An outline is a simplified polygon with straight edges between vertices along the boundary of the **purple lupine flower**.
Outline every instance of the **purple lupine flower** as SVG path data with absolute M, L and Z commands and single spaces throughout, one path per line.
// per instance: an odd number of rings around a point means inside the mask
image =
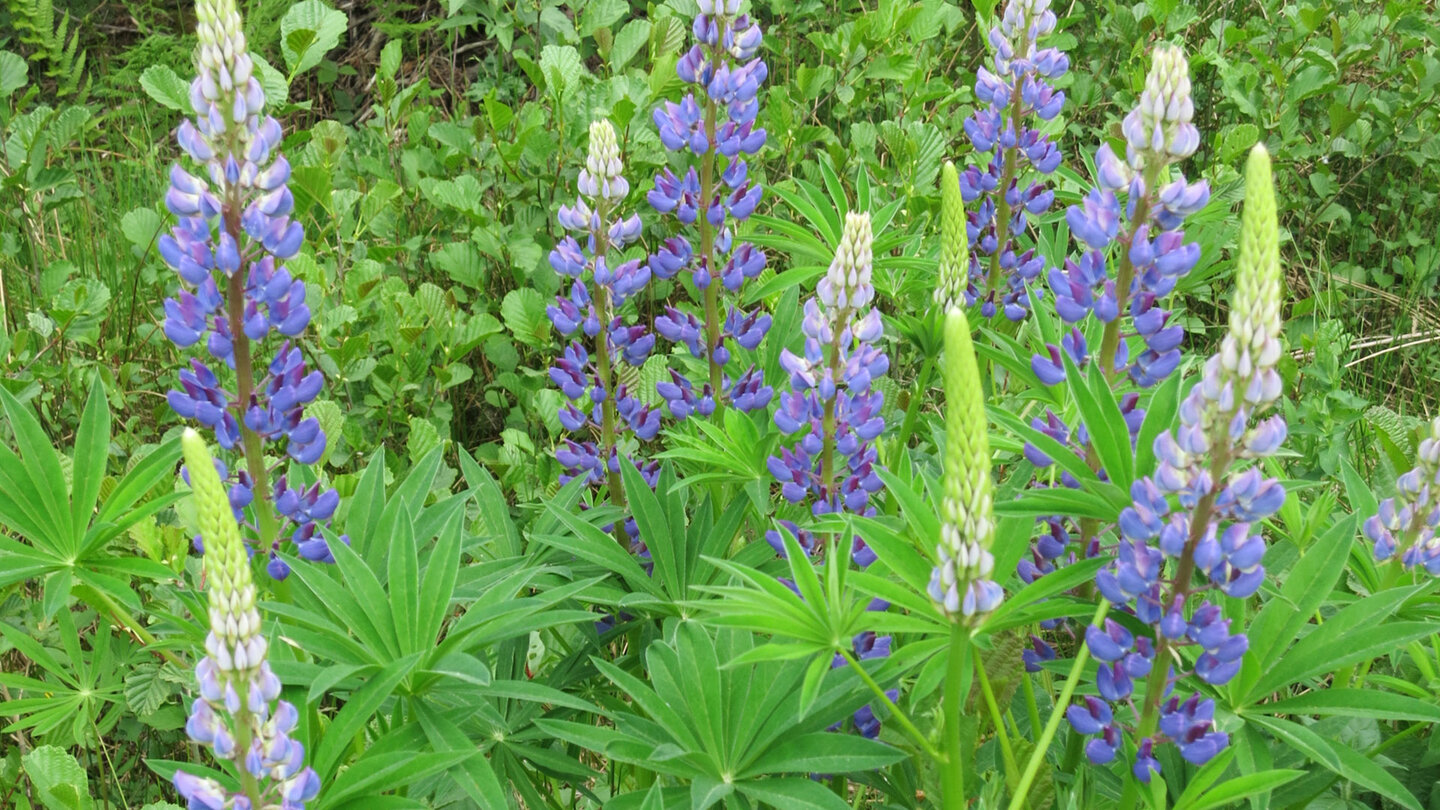
M 1046 273 L 1058 314 L 1071 327 L 1063 332 L 1059 345 L 1050 344 L 1031 358 L 1031 369 L 1043 385 L 1052 386 L 1065 380 L 1067 360 L 1082 370 L 1098 358 L 1111 384 L 1125 377 L 1143 387 L 1154 385 L 1178 367 L 1183 330 L 1158 303 L 1199 259 L 1199 245 L 1183 242 L 1182 219 L 1208 202 L 1208 186 L 1203 180 L 1189 185 L 1181 175 L 1173 182 L 1162 182 L 1170 164 L 1190 156 L 1197 142 L 1186 61 L 1180 51 L 1164 47 L 1157 52 L 1140 102 L 1125 120 L 1128 163 L 1118 160 L 1107 143 L 1096 156 L 1097 186 L 1067 210 L 1067 223 L 1082 249 L 1081 255 Z M 1032 424 L 1093 464 L 1090 436 L 1084 425 L 1069 426 L 1049 410 Z M 1133 449 L 1145 414 L 1134 392 L 1120 398 Z M 1060 556 L 1046 557 L 1032 545 L 1032 559 L 1021 561 L 1022 575 L 1039 576 L 1053 569 Z M 1098 347 L 1086 339 L 1080 323 L 1092 315 L 1105 327 Z M 1055 461 L 1027 442 L 1026 457 L 1040 468 L 1048 467 Z M 1093 533 L 1076 524 L 1089 557 L 1101 551 Z M 1060 473 L 1059 484 L 1073 489 L 1080 485 L 1069 473 Z M 1119 191 L 1127 193 L 1123 218 Z M 1121 334 L 1126 314 L 1131 333 Z M 1095 469 L 1102 481 L 1108 478 L 1104 469 Z M 1132 357 L 1131 336 L 1139 339 Z
M 679 61 L 676 70 L 682 81 L 693 86 L 678 103 L 666 101 L 652 115 L 662 144 L 670 151 L 690 153 L 691 165 L 678 175 L 668 166 L 656 175 L 647 199 L 658 212 L 672 214 L 682 226 L 695 226 L 695 236 L 676 235 L 666 239 L 648 261 L 653 273 L 667 279 L 686 269 L 703 300 L 703 318 L 670 308 L 656 320 L 655 331 L 671 342 L 684 344 L 693 356 L 709 364 L 708 382 L 661 382 L 656 388 L 675 418 L 682 420 L 693 414 L 708 415 L 727 404 L 745 412 L 766 407 L 772 396 L 772 388 L 764 384 L 763 373 L 753 365 L 735 378 L 724 371 L 734 356 L 732 345 L 753 352 L 770 327 L 770 317 L 758 309 L 748 313 L 725 301 L 766 268 L 766 254 L 754 245 L 736 239 L 737 227 L 751 216 L 762 198 L 763 187 L 751 178 L 747 159 L 764 145 L 767 133 L 757 125 L 758 92 L 768 73 L 766 63 L 756 55 L 762 40 L 761 28 L 748 15 L 739 15 L 739 0 L 701 0 L 692 28 L 697 42 Z M 693 391 L 703 389 L 704 407 L 696 407 Z
M 1050 122 L 1062 109 L 1066 95 L 1051 84 L 1069 70 L 1068 57 L 1056 48 L 1040 48 L 1039 40 L 1053 32 L 1057 20 L 1048 0 L 1007 0 L 1002 19 L 988 34 L 993 51 L 992 68 L 980 67 L 975 86 L 976 98 L 987 104 L 964 122 L 964 129 L 977 153 L 991 153 L 982 162 L 968 167 L 959 177 L 960 191 L 967 208 L 967 232 L 972 247 L 966 303 L 980 303 L 982 314 L 989 319 L 1000 309 L 1012 322 L 1022 320 L 1031 308 L 1032 284 L 1045 271 L 1045 260 L 1032 248 L 1023 248 L 1019 242 L 1032 217 L 1045 213 L 1055 198 L 1044 179 L 1059 167 L 1062 157 L 1056 144 L 1029 121 Z
M 826 276 L 817 285 L 816 295 L 805 303 L 802 330 L 806 338 L 803 356 L 783 350 L 780 364 L 790 375 L 791 391 L 781 396 L 774 419 L 783 434 L 801 434 L 795 448 L 769 460 L 771 470 L 781 482 L 794 485 L 786 494 L 809 499 L 814 515 L 836 512 L 866 513 L 869 496 L 883 486 L 874 472 L 875 452 L 873 441 L 884 427 L 880 411 L 884 395 L 870 386 L 872 380 L 888 371 L 888 357 L 873 344 L 882 334 L 879 312 L 869 306 L 874 295 L 869 214 L 848 214 L 840 246 Z M 845 458 L 844 470 L 833 456 L 838 451 Z
M 624 504 L 620 463 L 632 464 L 653 487 L 659 464 L 643 462 L 621 445 L 627 435 L 640 442 L 655 438 L 660 426 L 660 412 L 634 396 L 618 377 L 615 366 L 621 362 L 637 367 L 644 364 L 654 345 L 654 335 L 643 325 L 629 324 L 621 313 L 623 306 L 649 283 L 655 262 L 625 261 L 612 265 L 611 256 L 640 238 L 639 216 L 622 217 L 616 210 L 629 193 L 615 131 L 607 120 L 591 123 L 587 159 L 577 181 L 580 194 L 574 205 L 560 207 L 559 224 L 581 236 L 566 235 L 551 252 L 550 262 L 560 275 L 574 279 L 567 294 L 559 295 L 546 311 L 557 331 L 568 337 L 579 332 L 591 340 L 588 347 L 577 335 L 549 369 L 549 377 L 568 401 L 558 412 L 563 427 L 581 438 L 564 438 L 554 453 L 563 468 L 560 484 L 582 477 L 594 489 L 608 488 L 613 502 Z M 625 522 L 632 550 L 644 553 L 633 519 Z
M 1440 416 L 1431 422 L 1429 435 L 1421 441 L 1415 467 L 1400 476 L 1396 482 L 1396 494 L 1380 502 L 1377 514 L 1368 517 L 1363 525 L 1365 534 L 1373 543 L 1375 559 L 1382 562 L 1398 559 L 1399 569 L 1423 568 L 1431 576 L 1440 576 L 1440 496 L 1440 432 Z
M 806 338 L 802 356 L 783 349 L 780 364 L 790 375 L 791 390 L 780 397 L 774 422 L 784 435 L 799 435 L 794 445 L 767 459 L 767 467 L 781 485 L 781 496 L 795 505 L 809 501 L 812 514 L 840 513 L 874 515 L 870 497 L 884 486 L 876 473 L 877 457 L 874 441 L 885 427 L 881 412 L 884 394 L 872 388 L 871 382 L 888 371 L 888 358 L 875 344 L 883 334 L 879 312 L 871 306 L 874 296 L 871 222 L 868 214 L 848 213 L 837 253 L 825 277 L 818 282 L 815 296 L 805 302 L 802 330 Z M 784 547 L 781 531 L 791 534 L 807 555 L 820 552 L 820 539 L 784 520 L 779 529 L 766 533 L 767 541 L 782 554 Z M 867 632 L 856 638 L 855 655 L 862 659 L 888 656 L 890 639 Z M 857 711 L 853 719 L 856 729 L 867 736 L 878 735 L 879 723 L 871 706 Z M 863 569 L 877 558 L 861 538 L 852 537 L 849 548 L 851 561 Z M 888 610 L 888 603 L 872 602 L 869 610 Z
M 1067 224 L 1084 251 L 1078 260 L 1066 260 L 1064 268 L 1051 268 L 1047 277 L 1060 317 L 1073 325 L 1092 315 L 1104 325 L 1104 338 L 1096 349 L 1107 377 L 1126 375 L 1139 387 L 1153 386 L 1173 372 L 1178 363 L 1183 330 L 1159 304 L 1199 260 L 1199 245 L 1186 241 L 1181 227 L 1186 217 L 1206 206 L 1210 193 L 1207 181 L 1188 182 L 1181 172 L 1169 180 L 1169 167 L 1193 154 L 1198 145 L 1186 60 L 1180 49 L 1166 46 L 1156 49 L 1143 93 L 1121 127 L 1127 138 L 1126 158 L 1123 162 L 1107 144 L 1100 147 L 1095 157 L 1097 186 L 1066 211 Z M 1054 385 L 1064 377 L 1056 362 L 1059 350 L 1047 346 L 1050 357 L 1038 354 L 1031 365 L 1046 385 Z M 1084 346 L 1072 356 L 1081 368 L 1094 359 Z M 1131 334 L 1122 335 L 1122 319 L 1128 316 Z M 1140 339 L 1133 351 L 1126 341 L 1128 335 Z M 1125 193 L 1123 213 L 1119 193 Z
M 1283 393 L 1276 366 L 1281 354 L 1281 284 L 1276 217 L 1268 157 L 1258 145 L 1248 161 L 1241 247 L 1228 333 L 1179 408 L 1179 428 L 1159 435 L 1153 444 L 1158 466 L 1153 475 L 1136 480 L 1130 489 L 1133 501 L 1116 522 L 1121 536 L 1115 561 L 1096 574 L 1096 586 L 1103 597 L 1151 628 L 1151 636 L 1137 637 L 1112 620 L 1086 630 L 1086 646 L 1099 663 L 1097 687 L 1105 701 L 1130 703 L 1135 682 L 1143 677 L 1147 684 L 1133 732 L 1138 754 L 1131 771 L 1145 783 L 1161 768 L 1153 747 L 1172 742 L 1187 762 L 1204 765 L 1228 744 L 1228 735 L 1215 729 L 1213 701 L 1195 694 L 1184 700 L 1170 695 L 1180 676 L 1172 666 L 1174 647 L 1191 646 L 1200 649 L 1191 674 L 1208 685 L 1224 685 L 1237 675 L 1249 641 L 1212 600 L 1193 596 L 1209 588 L 1236 599 L 1256 592 L 1265 574 L 1261 562 L 1265 548 L 1258 524 L 1281 507 L 1286 493 L 1279 481 L 1265 477 L 1257 466 L 1238 468 L 1239 463 L 1269 456 L 1283 441 L 1286 429 L 1282 417 L 1259 418 Z M 1068 715 L 1076 733 L 1102 736 L 1086 746 L 1094 762 L 1109 762 L 1123 730 L 1120 721 L 1081 716 L 1073 706 Z M 1174 574 L 1167 579 L 1165 568 L 1174 560 Z
M 292 704 L 280 699 L 281 684 L 267 660 L 268 643 L 261 627 L 249 557 L 253 550 L 242 540 L 232 512 L 233 491 L 227 492 L 217 466 L 200 434 L 187 428 L 182 439 L 187 478 L 192 486 L 201 535 L 205 540 L 204 562 L 208 580 L 209 629 L 205 643 L 206 654 L 196 667 L 200 696 L 193 701 L 185 729 L 192 741 L 210 748 L 216 759 L 232 763 L 238 772 L 248 777 L 236 794 L 229 793 L 219 782 L 178 770 L 172 781 L 190 808 L 279 808 L 300 810 L 318 794 L 321 784 L 316 772 L 304 764 L 304 745 L 292 737 L 300 717 Z M 287 500 L 289 506 L 315 517 L 333 511 L 337 498 L 316 494 L 305 503 Z
M 181 349 L 203 343 L 214 361 L 234 370 L 233 387 L 227 388 L 213 369 L 198 357 L 190 357 L 190 369 L 180 373 L 180 388 L 167 394 L 172 410 L 211 429 L 221 447 L 245 457 L 231 480 L 232 487 L 260 489 L 241 498 L 249 505 L 257 495 L 264 503 L 255 504 L 253 543 L 270 551 L 267 572 L 284 579 L 290 567 L 276 555 L 286 541 L 286 528 L 305 524 L 273 506 L 290 492 L 283 486 L 269 487 L 265 444 L 280 442 L 289 458 L 300 464 L 315 464 L 325 453 L 327 438 L 316 419 L 304 417 L 304 407 L 318 397 L 324 381 L 321 372 L 308 370 L 300 350 L 289 342 L 303 333 L 311 318 L 304 285 L 282 263 L 297 253 L 303 241 L 303 226 L 290 218 L 294 201 L 288 186 L 290 164 L 277 151 L 283 133 L 276 119 L 263 115 L 265 101 L 234 3 L 228 0 L 199 1 L 199 74 L 190 85 L 190 102 L 196 118 L 182 122 L 176 134 L 179 145 L 203 171 L 192 174 L 178 164 L 172 166 L 165 205 L 179 220 L 170 233 L 159 238 L 159 252 L 183 283 L 176 296 L 165 301 L 164 333 Z M 295 540 L 293 548 L 307 558 L 331 560 L 326 539 L 311 529 L 304 546 Z M 259 346 L 274 332 L 284 338 L 264 377 L 255 377 Z

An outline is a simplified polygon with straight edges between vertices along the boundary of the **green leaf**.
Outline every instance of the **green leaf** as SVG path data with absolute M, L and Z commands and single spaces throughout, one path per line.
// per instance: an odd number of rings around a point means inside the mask
M 543 294 L 532 288 L 526 287 L 513 290 L 507 293 L 501 305 L 501 314 L 506 326 L 520 343 L 537 348 L 546 346 L 549 342 L 550 332 L 550 324 L 546 312 L 546 303 Z
M 290 8 L 281 20 L 281 41 L 282 51 L 292 78 L 318 65 L 326 53 L 338 46 L 342 37 L 348 29 L 348 19 L 344 12 L 332 8 L 319 0 L 302 0 Z
M 817 732 L 785 738 L 748 767 L 739 778 L 748 778 L 755 775 L 785 773 L 843 773 L 874 770 L 888 766 L 905 758 L 904 752 L 883 743 L 856 736 Z
M 0 98 L 6 98 L 27 84 L 28 66 L 23 57 L 8 50 L 0 50 Z
M 36 748 L 22 758 L 22 766 L 34 789 L 35 797 L 46 810 L 90 810 L 94 806 L 88 790 L 88 781 L 85 771 L 71 754 L 54 746 L 46 745 Z
M 1271 715 L 1325 715 L 1363 717 L 1385 720 L 1406 720 L 1440 724 L 1440 708 L 1432 703 L 1412 697 L 1369 689 L 1361 689 L 1332 687 L 1328 689 L 1308 692 L 1293 697 L 1259 705 L 1257 709 Z
M 361 688 L 350 695 L 339 712 L 328 726 L 314 757 L 314 767 L 322 779 L 333 773 L 340 764 L 342 756 L 379 708 L 391 695 L 394 690 L 409 673 L 419 656 L 411 655 L 394 661 L 372 678 Z
M 545 45 L 542 50 L 539 65 L 547 90 L 559 96 L 577 89 L 582 78 L 588 74 L 582 62 L 579 52 L 572 46 Z
M 1268 729 L 1284 742 L 1310 759 L 1340 776 L 1412 810 L 1423 810 L 1422 806 L 1408 790 L 1392 775 L 1361 753 L 1342 743 L 1331 740 L 1302 725 L 1274 718 L 1252 716 L 1250 720 Z
M 111 433 L 111 418 L 104 387 L 98 376 L 92 387 L 76 434 L 72 465 L 71 522 L 76 531 L 82 533 L 89 525 L 99 498 L 102 481 L 105 477 Z
M 806 778 L 785 778 L 743 783 L 738 786 L 740 792 L 751 799 L 765 803 L 773 807 L 788 810 L 849 810 L 849 805 L 832 791 L 819 783 Z
M 1236 777 L 1205 793 L 1192 803 L 1178 804 L 1174 810 L 1211 810 L 1217 808 L 1226 807 L 1257 794 L 1265 794 L 1305 774 L 1304 770 L 1284 769 L 1272 769 Z
M 609 56 L 611 70 L 616 73 L 621 72 L 650 40 L 652 25 L 648 19 L 632 19 L 615 36 Z
M 143 71 L 139 79 L 141 87 L 151 99 L 169 109 L 189 114 L 191 110 L 189 98 L 189 85 L 168 66 L 160 64 L 152 64 Z M 3 95 L 3 86 L 0 86 L 0 95 Z

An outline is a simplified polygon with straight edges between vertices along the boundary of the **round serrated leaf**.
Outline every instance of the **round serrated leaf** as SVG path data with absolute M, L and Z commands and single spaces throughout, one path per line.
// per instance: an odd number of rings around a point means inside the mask
M 22 57 L 10 51 L 0 51 L 0 98 L 7 97 L 27 84 L 28 65 Z
M 348 19 L 344 13 L 330 7 L 319 0 L 303 0 L 289 9 L 281 21 L 282 51 L 292 77 L 304 72 L 318 65 L 326 53 L 338 46 L 348 27 Z
M 530 288 L 519 288 L 508 293 L 502 303 L 501 314 L 506 326 L 520 343 L 537 348 L 547 341 L 549 329 L 545 298 L 537 291 Z
M 189 100 L 189 84 L 176 74 L 169 66 L 156 64 L 147 67 L 141 75 L 139 81 L 142 88 L 150 98 L 163 106 L 173 110 L 189 113 L 191 106 Z M 0 81 L 0 90 L 3 90 L 3 81 Z

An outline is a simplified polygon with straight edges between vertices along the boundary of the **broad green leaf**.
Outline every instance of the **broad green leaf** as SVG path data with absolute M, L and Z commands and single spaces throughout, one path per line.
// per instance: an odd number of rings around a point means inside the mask
M 338 46 L 348 27 L 348 20 L 344 12 L 332 8 L 320 0 L 302 0 L 290 8 L 281 20 L 281 47 L 291 78 L 319 65 L 325 54 Z
M 765 774 L 798 773 L 843 773 L 874 770 L 888 766 L 905 758 L 905 753 L 886 744 L 857 736 L 819 732 L 790 737 L 772 747 L 741 774 L 742 778 Z
M 1422 806 L 1410 792 L 1393 776 L 1363 754 L 1338 741 L 1331 740 L 1300 724 L 1274 718 L 1251 716 L 1250 721 L 1268 729 L 1284 742 L 1310 759 L 1340 776 L 1377 793 L 1411 810 L 1423 810 Z
M 1365 717 L 1383 720 L 1405 720 L 1440 724 L 1440 706 L 1412 697 L 1369 689 L 1333 687 L 1308 692 L 1292 697 L 1258 705 L 1254 709 L 1273 715 L 1312 715 Z
M 1208 791 L 1192 802 L 1175 806 L 1177 810 L 1207 810 L 1230 806 L 1237 802 L 1258 794 L 1268 793 L 1281 786 L 1305 774 L 1305 771 L 1290 769 L 1274 769 L 1249 774 L 1231 779 Z
M 91 810 L 94 805 L 89 793 L 87 776 L 84 770 L 70 753 L 54 746 L 46 745 L 34 749 L 22 757 L 22 767 L 34 790 L 35 797 L 46 810 Z
M 143 71 L 139 79 L 141 87 L 151 99 L 169 109 L 188 114 L 192 112 L 189 97 L 189 84 L 178 76 L 168 65 L 152 64 Z M 0 94 L 3 94 L 3 87 L 0 87 Z
M 0 98 L 6 98 L 27 84 L 28 65 L 22 56 L 7 50 L 0 50 Z

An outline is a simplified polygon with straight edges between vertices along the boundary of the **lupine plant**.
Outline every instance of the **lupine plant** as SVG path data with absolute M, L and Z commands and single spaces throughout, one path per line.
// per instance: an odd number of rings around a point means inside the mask
M 1047 345 L 1048 356 L 1035 356 L 1031 367 L 1045 384 L 1054 384 L 1064 377 L 1061 350 L 1082 368 L 1095 359 L 1108 378 L 1124 374 L 1141 387 L 1152 386 L 1170 374 L 1179 363 L 1183 331 L 1159 304 L 1199 259 L 1199 245 L 1186 242 L 1182 225 L 1186 217 L 1204 207 L 1210 195 L 1207 181 L 1188 182 L 1182 172 L 1171 180 L 1168 167 L 1192 155 L 1199 146 L 1199 133 L 1194 124 L 1188 63 L 1181 49 L 1164 45 L 1155 51 L 1143 91 L 1135 108 L 1123 120 L 1127 156 L 1122 162 L 1106 143 L 1095 154 L 1096 186 L 1087 193 L 1081 204 L 1067 208 L 1066 221 L 1085 250 L 1079 261 L 1067 261 L 1063 271 L 1055 268 L 1048 274 L 1057 312 L 1066 323 L 1076 324 L 1091 315 L 1104 324 L 1102 340 L 1094 358 L 1082 330 L 1073 326 L 1059 346 Z M 1125 323 L 1142 342 L 1143 349 L 1131 349 Z M 1122 228 L 1122 208 L 1116 192 L 1126 193 Z
M 1135 778 L 1144 783 L 1161 770 L 1153 750 L 1164 741 L 1176 745 L 1186 761 L 1204 765 L 1228 744 L 1228 734 L 1215 728 L 1215 701 L 1200 693 L 1172 696 L 1178 678 L 1188 673 L 1210 686 L 1223 686 L 1237 675 L 1249 640 L 1211 596 L 1243 599 L 1255 593 L 1264 577 L 1261 522 L 1281 508 L 1286 494 L 1281 483 L 1246 463 L 1273 455 L 1287 436 L 1282 416 L 1260 417 L 1283 393 L 1276 366 L 1281 356 L 1281 283 L 1275 203 L 1268 154 L 1258 146 L 1249 158 L 1240 250 L 1228 332 L 1180 407 L 1180 427 L 1155 439 L 1156 473 L 1133 484 L 1134 503 L 1119 515 L 1121 538 L 1116 561 L 1096 575 L 1096 586 L 1106 600 L 1151 629 L 1139 636 L 1112 619 L 1086 630 L 1086 647 L 1100 664 L 1096 684 L 1099 693 L 1066 711 L 1076 732 L 1095 735 L 1085 752 L 1097 765 L 1112 761 L 1124 746 Z M 1126 706 L 1135 708 L 1132 718 L 1118 714 Z M 1135 684 L 1144 681 L 1144 692 L 1135 696 Z M 1192 658 L 1179 652 L 1186 647 L 1196 651 Z
M 580 194 L 573 206 L 561 206 L 558 218 L 563 228 L 583 235 L 584 245 L 568 234 L 549 255 L 550 265 L 563 276 L 572 280 L 567 294 L 558 295 L 547 313 L 556 330 L 566 338 L 580 331 L 590 344 L 573 338 L 548 374 L 569 402 L 560 409 L 559 420 L 565 428 L 580 435 L 580 439 L 565 438 L 555 454 L 564 468 L 560 483 L 582 477 L 593 488 L 608 490 L 612 502 L 622 507 L 625 501 L 619 465 L 632 463 L 653 484 L 659 466 L 645 462 L 620 444 L 627 433 L 642 441 L 654 438 L 660 427 L 660 412 L 639 401 L 618 378 L 617 363 L 642 366 L 654 345 L 654 337 L 643 324 L 627 324 L 621 308 L 650 282 L 650 267 L 638 258 L 613 264 L 616 255 L 640 236 L 641 222 L 638 215 L 621 216 L 618 210 L 629 191 L 614 130 L 608 121 L 597 121 L 590 126 L 588 156 L 577 181 Z M 639 545 L 631 524 L 631 543 Z
M 1044 180 L 1060 166 L 1063 157 L 1053 138 L 1037 128 L 1060 114 L 1066 95 L 1051 84 L 1069 70 L 1069 58 L 1055 47 L 1040 48 L 1040 40 L 1053 33 L 1057 20 L 1048 0 L 1006 0 L 1002 17 L 987 35 L 993 54 L 990 66 L 978 69 L 974 95 L 982 105 L 963 123 L 966 134 L 982 162 L 970 166 L 958 177 L 963 200 L 969 205 L 968 236 L 972 246 L 966 300 L 971 305 L 979 303 L 981 313 L 988 318 L 1001 311 L 1012 321 L 1022 320 L 1033 305 L 1030 285 L 1042 276 L 1047 260 L 1034 249 L 1021 247 L 1031 218 L 1047 212 L 1055 196 Z
M 265 444 L 283 441 L 286 456 L 301 464 L 315 464 L 325 453 L 327 438 L 316 417 L 305 417 L 304 408 L 320 394 L 325 377 L 307 366 L 297 340 L 311 320 L 305 285 L 281 263 L 297 255 L 304 239 L 303 226 L 291 218 L 295 199 L 288 187 L 290 164 L 278 151 L 283 133 L 276 119 L 264 115 L 265 97 L 248 48 L 241 17 L 233 0 L 200 0 L 197 6 L 199 75 L 189 85 L 189 103 L 196 118 L 183 121 L 176 132 L 177 143 L 202 171 L 198 177 L 173 164 L 165 205 L 180 223 L 158 241 L 159 253 L 184 283 L 176 296 L 165 301 L 164 333 L 181 349 L 200 344 L 227 372 L 227 383 L 200 357 L 191 357 L 189 370 L 180 372 L 180 388 L 169 392 L 168 401 L 176 413 L 210 428 L 220 446 L 239 455 L 244 464 L 226 475 L 237 520 L 245 521 L 243 510 L 251 508 L 254 548 L 269 554 L 268 573 L 283 580 L 291 570 L 277 553 L 288 541 L 303 559 L 333 562 L 328 540 L 317 529 L 330 520 L 340 501 L 336 492 L 317 483 L 291 485 L 286 474 L 273 477 Z M 259 349 L 273 332 L 283 338 L 266 366 Z
M 1208 185 L 1204 179 L 1189 185 L 1182 174 L 1170 183 L 1167 167 L 1191 155 L 1198 146 L 1186 59 L 1179 50 L 1167 46 L 1156 50 L 1140 99 L 1123 121 L 1127 161 L 1121 162 L 1106 143 L 1096 153 L 1097 186 L 1089 191 L 1080 205 L 1068 207 L 1066 218 L 1083 251 L 1079 261 L 1070 259 L 1049 273 L 1056 315 L 1071 326 L 1059 343 L 1031 358 L 1031 369 L 1043 384 L 1053 386 L 1065 379 L 1067 361 L 1080 371 L 1094 361 L 1083 326 L 1089 320 L 1102 328 L 1099 359 L 1105 383 L 1118 389 L 1127 380 L 1141 387 L 1153 386 L 1174 370 L 1180 360 L 1183 331 L 1158 304 L 1199 258 L 1198 244 L 1184 242 L 1183 219 L 1209 201 Z M 1097 523 L 1055 515 L 1042 517 L 1042 532 L 1020 564 L 1020 576 L 1028 582 L 1051 572 L 1063 561 L 1076 534 L 1080 553 L 1087 558 L 1100 554 Z M 1104 476 L 1089 427 L 1083 423 L 1069 424 L 1049 408 L 1043 418 L 1032 419 L 1032 426 L 1064 446 Z M 1118 402 L 1131 443 L 1136 442 L 1145 415 L 1137 392 L 1128 392 Z M 1040 469 L 1050 468 L 1055 459 L 1027 442 L 1026 457 Z M 1032 669 L 1052 651 L 1038 636 L 1026 658 Z M 1145 348 L 1130 362 L 1130 337 L 1139 337 Z M 1075 488 L 1079 483 L 1069 471 L 1059 473 L 1059 485 Z M 1123 230 L 1117 191 L 1127 193 Z M 1127 311 L 1134 335 L 1123 332 Z M 1119 265 L 1113 279 L 1107 268 Z
M 137 118 L 126 105 L 92 126 L 83 107 L 45 107 L 50 81 L 0 49 L 0 214 L 22 226 L 0 242 L 0 808 L 255 810 L 434 808 L 945 810 L 1439 807 L 1440 423 L 1424 393 L 1336 428 L 1360 403 L 1335 387 L 1347 363 L 1333 316 L 1358 302 L 1363 324 L 1398 286 L 1332 288 L 1306 269 L 1309 247 L 1371 227 L 1424 315 L 1432 258 L 1414 226 L 1341 204 L 1365 184 L 1327 179 L 1367 162 L 1422 158 L 1434 114 L 1409 106 L 1414 125 L 1372 130 L 1371 112 L 1398 94 L 1354 84 L 1356 61 L 1390 45 L 1406 69 L 1379 76 L 1424 89 L 1440 69 L 1414 0 L 1385 5 L 1398 40 L 1355 34 L 1373 15 L 1269 3 L 1264 24 L 1199 24 L 1184 4 L 1144 4 L 1093 14 L 1039 0 L 968 4 L 660 3 L 627 21 L 625 3 L 505 4 L 452 0 L 444 26 L 374 25 L 320 0 L 301 0 L 246 32 L 235 0 L 198 0 L 195 80 L 153 64 L 138 79 L 152 99 L 178 112 L 182 165 L 130 178 L 105 135 Z M 121 228 L 132 249 L 120 262 L 67 231 L 84 206 L 62 147 L 83 135 L 84 154 L 105 156 L 100 223 L 125 188 L 140 191 Z M 93 342 L 114 303 L 134 316 L 124 339 Z M 1317 110 L 1325 120 L 1298 154 L 1294 123 Z M 266 110 L 303 111 L 307 127 L 285 132 Z M 1100 46 L 1086 36 L 1096 22 L 1124 35 Z M 90 278 L 92 264 L 124 274 L 122 285 Z M 1186 51 L 1205 63 L 1192 92 Z M 1086 142 L 1095 160 L 1061 162 Z
M 305 765 L 304 745 L 291 737 L 300 717 L 294 705 L 279 698 L 281 684 L 267 660 L 268 643 L 262 629 L 248 551 L 239 534 L 229 497 L 205 441 L 193 429 L 187 429 L 182 440 L 187 475 L 193 488 L 200 533 L 205 542 L 204 567 L 207 578 L 209 631 L 205 643 L 206 654 L 195 668 L 200 694 L 193 702 L 185 729 L 190 738 L 235 771 L 240 789 L 231 791 L 214 779 L 178 770 L 173 784 L 192 810 L 302 810 L 322 787 L 315 771 Z
M 748 312 L 727 300 L 766 268 L 766 253 L 740 238 L 736 230 L 752 215 L 762 196 L 762 186 L 752 177 L 748 160 L 764 146 L 767 132 L 758 124 L 760 88 L 768 76 L 767 64 L 758 54 L 763 39 L 760 27 L 749 15 L 739 14 L 740 0 L 700 0 L 692 28 L 696 43 L 679 59 L 675 70 L 682 81 L 691 86 L 679 103 L 666 101 L 652 115 L 664 147 L 688 157 L 681 175 L 668 166 L 657 174 L 647 198 L 656 211 L 671 215 L 685 228 L 694 228 L 693 238 L 680 233 L 663 241 L 649 262 L 656 277 L 667 280 L 687 271 L 701 300 L 701 316 L 670 306 L 655 321 L 655 330 L 669 341 L 686 346 L 692 356 L 707 363 L 707 375 L 696 381 L 671 368 L 671 379 L 657 386 L 673 416 L 682 421 L 692 414 L 707 416 L 728 404 L 744 412 L 767 407 L 774 392 L 754 365 L 732 380 L 726 373 L 733 346 L 754 351 L 770 328 L 771 318 L 760 306 Z

